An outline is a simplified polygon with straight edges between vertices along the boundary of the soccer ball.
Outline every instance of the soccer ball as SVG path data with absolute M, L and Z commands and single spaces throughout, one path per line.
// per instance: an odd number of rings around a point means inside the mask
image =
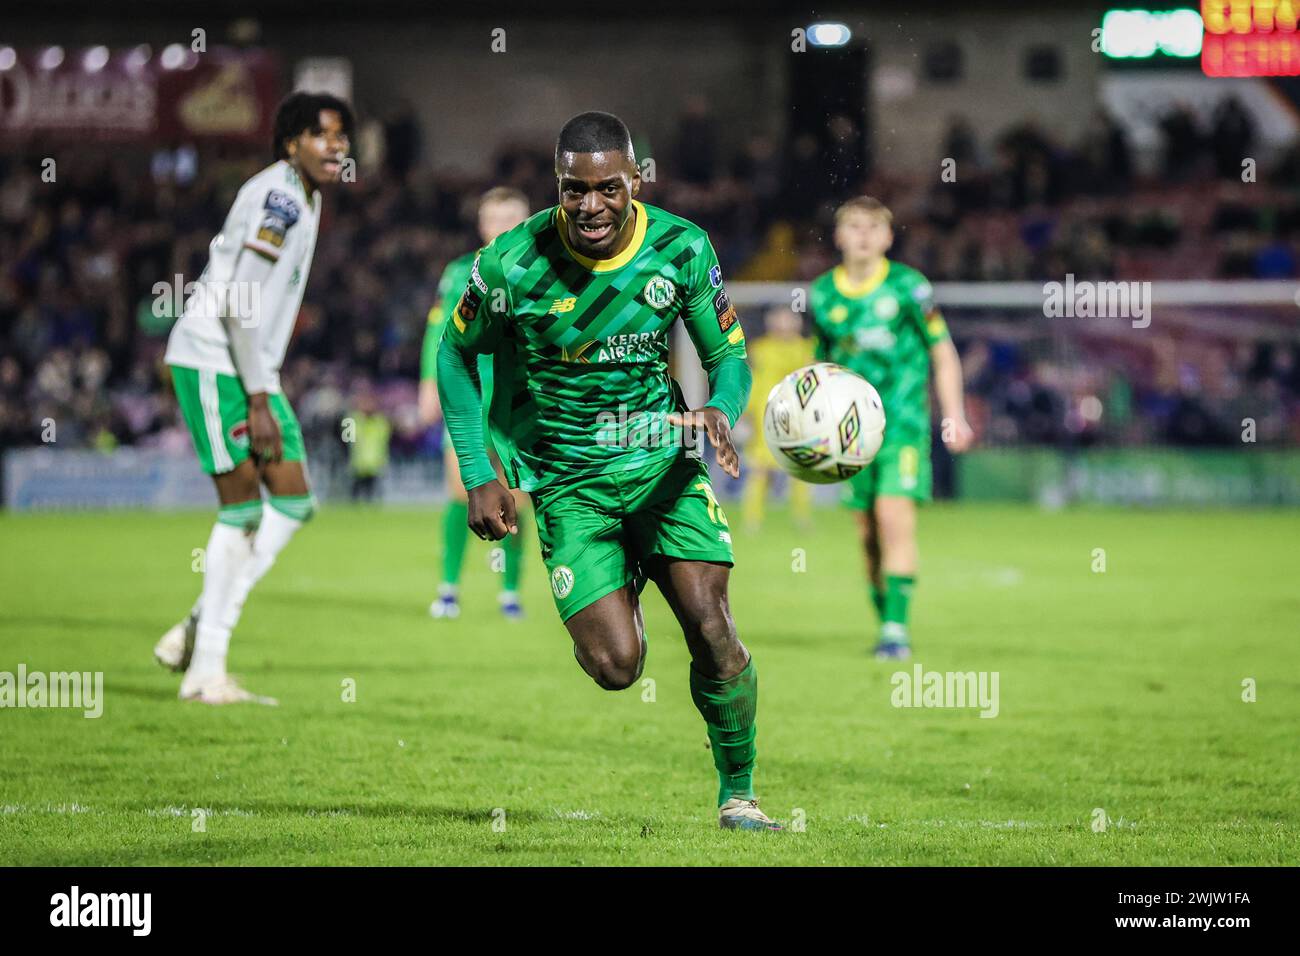
M 764 414 L 763 431 L 767 445 L 782 468 L 796 478 L 812 483 L 833 483 L 850 478 L 872 462 L 880 448 L 886 423 L 883 407 L 876 389 L 864 378 L 841 366 L 829 363 L 820 363 L 796 370 L 785 377 L 769 393 Z

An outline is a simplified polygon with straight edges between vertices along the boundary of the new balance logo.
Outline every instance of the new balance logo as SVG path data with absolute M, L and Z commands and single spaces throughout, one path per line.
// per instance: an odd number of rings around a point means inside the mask
M 548 311 L 548 314 L 553 314 L 566 313 L 571 311 L 575 308 L 576 302 L 576 297 L 569 297 L 565 298 L 558 298 L 554 300 L 552 305 Z

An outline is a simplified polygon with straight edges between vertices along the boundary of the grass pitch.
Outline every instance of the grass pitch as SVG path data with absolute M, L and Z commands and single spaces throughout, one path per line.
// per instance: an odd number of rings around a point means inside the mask
M 717 788 L 703 725 L 688 697 L 688 658 L 668 610 L 652 587 L 646 594 L 649 685 L 603 693 L 576 666 L 531 540 L 525 583 L 527 623 L 508 625 L 497 616 L 488 546 L 473 541 L 459 622 L 431 621 L 425 610 L 434 593 L 438 515 L 425 511 L 355 510 L 334 505 L 307 526 L 252 597 L 232 644 L 231 667 L 253 691 L 281 698 L 281 707 L 206 707 L 175 700 L 178 679 L 152 662 L 152 642 L 188 608 L 199 588 L 191 551 L 206 544 L 210 514 L 0 515 L 0 671 L 104 671 L 106 708 L 98 720 L 67 709 L 0 709 L 0 864 L 1103 864 L 1294 864 L 1300 854 L 1300 640 L 1300 516 L 1294 512 L 1182 513 L 931 506 L 921 518 L 922 571 L 913 605 L 914 641 L 924 670 L 998 672 L 1000 712 L 892 707 L 891 675 L 912 665 L 874 662 L 866 654 L 874 630 L 848 514 L 821 510 L 813 532 L 798 532 L 779 510 L 760 535 L 737 530 L 732 609 L 760 672 L 758 791 L 768 812 L 804 828 L 774 835 L 718 831 L 712 801 Z M 1256 701 L 1243 701 L 1245 680 L 1254 681 Z

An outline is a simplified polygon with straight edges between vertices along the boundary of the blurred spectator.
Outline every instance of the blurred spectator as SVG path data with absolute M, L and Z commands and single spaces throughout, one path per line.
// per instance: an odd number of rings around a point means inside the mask
M 349 437 L 349 469 L 352 481 L 351 496 L 354 501 L 361 500 L 374 501 L 377 482 L 389 465 L 389 446 L 392 434 L 392 423 L 379 409 L 374 392 L 367 386 L 363 386 L 358 393 L 355 410 L 350 413 L 344 423 L 344 438 Z

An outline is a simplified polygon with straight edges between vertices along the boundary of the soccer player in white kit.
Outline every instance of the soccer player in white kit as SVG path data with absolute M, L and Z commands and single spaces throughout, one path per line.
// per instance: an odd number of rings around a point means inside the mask
M 276 113 L 273 146 L 275 162 L 242 185 L 220 232 L 211 243 L 209 261 L 169 338 L 165 360 L 171 368 L 177 399 L 204 471 L 213 476 L 220 505 L 206 550 L 202 592 L 190 615 L 167 632 L 154 648 L 157 661 L 174 670 L 185 670 L 179 698 L 217 704 L 250 701 L 276 703 L 243 690 L 225 670 L 229 640 L 250 591 L 314 510 L 300 426 L 280 387 L 279 374 L 305 290 L 317 237 L 321 206 L 320 184 L 338 180 L 350 143 L 354 121 L 348 104 L 332 95 L 297 92 L 284 99 Z

